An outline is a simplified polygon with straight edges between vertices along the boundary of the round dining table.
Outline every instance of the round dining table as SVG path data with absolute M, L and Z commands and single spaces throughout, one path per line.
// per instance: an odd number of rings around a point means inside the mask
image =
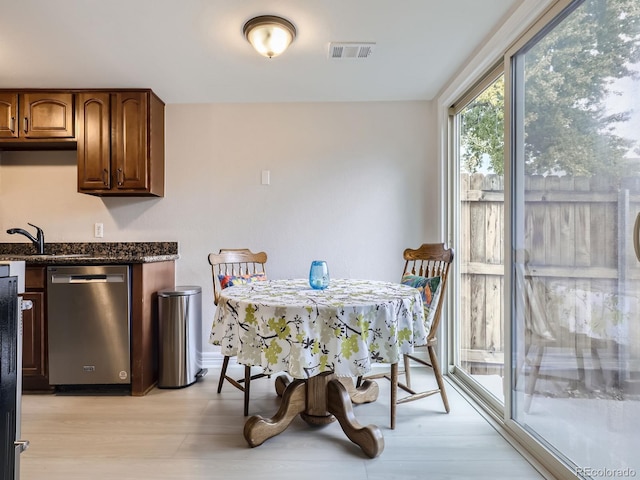
M 374 363 L 397 363 L 404 353 L 412 353 L 414 346 L 426 344 L 423 304 L 419 290 L 397 283 L 352 279 L 332 279 L 327 289 L 313 290 L 306 279 L 262 281 L 228 287 L 221 292 L 210 335 L 210 343 L 220 346 L 222 355 L 236 356 L 239 364 L 261 367 L 266 375 L 285 372 L 292 377 L 291 381 L 284 375 L 276 378 L 276 390 L 282 398 L 278 412 L 272 417 L 253 416 L 248 419 L 244 428 L 245 439 L 253 447 L 282 432 L 298 414 L 309 424 L 322 425 L 337 419 L 346 435 L 371 458 L 377 457 L 384 449 L 384 438 L 376 425 L 361 426 L 354 417 L 352 405 L 354 395 L 370 400 L 377 396 L 377 385 L 368 381 L 358 391 L 345 387 L 344 379 L 366 375 Z M 375 395 L 366 393 L 369 388 Z

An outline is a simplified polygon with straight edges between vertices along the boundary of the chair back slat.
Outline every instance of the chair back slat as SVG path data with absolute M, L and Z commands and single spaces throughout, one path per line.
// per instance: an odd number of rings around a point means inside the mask
M 263 273 L 266 275 L 265 263 L 267 262 L 267 255 L 265 252 L 253 253 L 249 249 L 221 249 L 217 254 L 213 253 L 209 254 L 208 259 L 212 269 L 212 274 L 214 297 L 214 304 L 217 305 L 221 289 L 219 275 L 231 275 L 235 276 L 256 274 Z
M 452 248 L 446 248 L 445 243 L 436 243 L 432 244 L 423 244 L 417 249 L 405 249 L 403 256 L 405 260 L 404 272 L 427 277 L 441 276 L 441 288 L 440 295 L 431 327 L 428 333 L 428 342 L 432 341 L 435 337 L 439 326 L 449 271 L 454 257 L 454 252 Z

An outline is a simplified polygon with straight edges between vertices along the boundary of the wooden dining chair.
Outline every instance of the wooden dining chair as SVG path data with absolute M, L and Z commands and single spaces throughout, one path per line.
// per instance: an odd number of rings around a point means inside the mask
M 403 354 L 404 372 L 398 372 L 398 363 L 391 364 L 391 371 L 367 376 L 366 379 L 385 378 L 391 381 L 391 408 L 390 417 L 391 429 L 395 429 L 396 411 L 396 405 L 425 398 L 440 393 L 445 410 L 449 414 L 450 409 L 443 379 L 436 353 L 437 333 L 441 321 L 443 304 L 448 277 L 454 256 L 453 248 L 447 248 L 444 243 L 422 244 L 418 249 L 406 248 L 403 254 L 405 262 L 402 279 L 402 283 L 418 288 L 422 293 L 425 304 L 425 312 L 427 331 L 427 341 L 425 345 L 415 345 L 415 347 L 426 347 L 429 359 L 422 358 L 414 354 Z M 415 361 L 432 369 L 437 383 L 437 388 L 424 391 L 415 391 L 411 386 L 411 361 Z M 409 395 L 398 398 L 398 388 L 405 390 Z M 399 376 L 404 373 L 404 382 L 399 381 Z M 358 385 L 362 379 L 358 378 Z
M 230 286 L 267 280 L 265 265 L 267 261 L 267 254 L 263 252 L 255 253 L 243 248 L 244 249 L 222 249 L 217 253 L 209 253 L 208 260 L 212 269 L 214 303 L 217 307 L 221 291 Z M 216 393 L 220 393 L 225 380 L 235 387 L 244 392 L 244 415 L 248 417 L 248 412 L 251 380 L 268 376 L 262 373 L 251 375 L 251 366 L 244 366 L 244 377 L 240 379 L 235 379 L 226 374 L 230 358 L 225 354 L 218 386 Z
M 525 250 L 524 255 L 524 264 L 517 264 L 515 270 L 516 285 L 520 293 L 517 297 L 518 307 L 522 313 L 524 337 L 523 355 L 519 355 L 514 383 L 517 390 L 521 375 L 526 381 L 524 392 L 524 412 L 529 414 L 538 380 L 567 383 L 566 389 L 572 392 L 587 391 L 584 352 L 585 348 L 591 355 L 587 365 L 591 366 L 592 379 L 605 382 L 603 367 L 598 349 L 602 341 L 591 337 L 584 332 L 579 333 L 558 321 L 564 310 L 565 297 L 574 302 L 579 297 L 585 303 L 580 312 L 586 312 L 588 303 L 588 311 L 596 310 L 589 300 L 589 292 L 554 287 L 546 283 L 542 278 L 526 273 L 529 255 Z M 558 352 L 562 352 L 562 358 L 573 358 L 571 362 L 563 361 L 557 364 Z M 542 365 L 546 364 L 546 372 L 541 373 Z

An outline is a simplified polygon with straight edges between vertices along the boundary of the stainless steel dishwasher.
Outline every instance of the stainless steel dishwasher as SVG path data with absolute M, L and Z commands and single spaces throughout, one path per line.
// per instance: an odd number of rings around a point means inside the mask
M 130 274 L 128 266 L 114 265 L 90 266 L 51 266 L 47 268 L 47 303 L 48 325 L 49 379 L 51 385 L 105 385 L 130 383 Z

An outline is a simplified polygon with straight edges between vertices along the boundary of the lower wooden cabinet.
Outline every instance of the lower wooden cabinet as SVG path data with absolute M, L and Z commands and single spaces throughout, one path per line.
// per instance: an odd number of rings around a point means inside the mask
M 131 392 L 133 396 L 143 396 L 157 384 L 158 376 L 158 291 L 175 288 L 175 261 L 163 261 L 150 263 L 136 264 L 132 265 L 132 295 L 135 300 L 132 304 L 132 313 L 131 317 L 132 327 L 131 333 L 132 363 L 131 373 L 132 385 Z
M 131 313 L 131 392 L 132 396 L 143 396 L 156 385 L 158 377 L 158 324 L 157 291 L 175 288 L 175 261 L 170 261 L 132 264 L 131 274 L 132 290 Z M 46 266 L 27 266 L 25 278 L 25 292 L 23 299 L 32 301 L 33 305 L 32 309 L 23 311 L 23 391 L 49 391 L 55 388 L 49 385 L 48 366 L 48 349 L 46 291 Z
M 32 309 L 22 311 L 23 319 L 23 354 L 22 358 L 23 390 L 51 390 L 48 379 L 48 360 L 46 309 L 46 294 L 45 290 L 46 282 L 46 267 L 26 267 L 25 292 L 22 296 L 24 300 L 30 300 L 32 304 Z

